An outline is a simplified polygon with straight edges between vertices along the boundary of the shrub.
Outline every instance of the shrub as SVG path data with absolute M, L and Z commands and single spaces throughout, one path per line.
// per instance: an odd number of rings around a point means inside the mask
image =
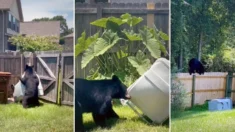
M 154 61 L 160 57 L 167 57 L 168 53 L 165 46 L 168 40 L 168 36 L 164 33 L 156 28 L 157 27 L 151 28 L 144 26 L 135 31 L 136 24 L 137 26 L 143 19 L 139 17 L 132 16 L 129 14 L 124 14 L 119 18 L 114 17 L 102 18 L 90 23 L 95 26 L 102 28 L 102 30 L 92 36 L 87 37 L 86 32 L 83 32 L 79 38 L 75 47 L 75 56 L 82 55 L 81 67 L 82 69 L 87 67 L 89 63 L 95 64 L 96 66 L 90 69 L 90 76 L 88 76 L 88 79 L 95 79 L 110 78 L 114 74 L 118 76 L 122 81 L 128 85 L 135 80 L 141 76 L 144 72 L 148 70 Z M 122 25 L 126 25 L 126 29 L 123 29 Z
M 61 44 L 60 46 L 57 41 L 58 41 L 58 37 L 52 36 L 26 36 L 18 35 L 10 38 L 10 40 L 14 46 L 15 44 L 21 52 L 28 51 L 30 52 L 41 51 L 58 50 L 62 50 Z
M 171 84 L 171 110 L 173 113 L 176 112 L 184 111 L 186 107 L 186 103 L 187 95 L 186 91 L 182 83 L 178 80 L 177 79 L 177 78 L 174 73 L 172 73 Z

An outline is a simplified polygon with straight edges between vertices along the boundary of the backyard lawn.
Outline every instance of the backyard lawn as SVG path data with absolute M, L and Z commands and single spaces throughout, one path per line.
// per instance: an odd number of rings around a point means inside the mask
M 199 106 L 195 107 L 192 109 L 187 110 L 181 113 L 178 113 L 177 116 L 173 114 L 172 118 L 171 119 L 171 128 L 172 132 L 234 132 L 235 130 L 235 126 L 234 128 L 235 122 L 235 109 L 232 110 L 222 111 L 211 112 L 207 110 L 207 105 L 203 105 L 205 106 Z
M 0 125 L 1 131 L 6 132 L 10 131 L 11 132 L 22 132 L 20 131 L 29 132 L 73 132 L 73 108 L 66 106 L 59 106 L 52 104 L 44 103 L 43 101 L 43 106 L 28 109 L 24 109 L 21 104 L 14 104 L 0 105 Z M 134 112 L 134 111 L 127 106 L 122 106 L 114 106 L 114 109 L 120 117 L 122 119 L 116 120 L 108 120 L 109 129 L 102 129 L 94 124 L 93 118 L 92 118 L 91 114 L 83 114 L 85 128 L 92 132 L 106 132 L 104 131 L 113 132 L 168 132 L 169 130 L 168 126 L 164 125 L 163 126 L 157 125 L 151 125 L 146 123 L 139 118 Z
M 0 105 L 0 131 L 5 132 L 72 132 L 73 130 L 73 107 L 65 106 L 58 106 L 53 104 L 43 103 L 43 106 L 28 109 L 24 109 L 21 104 L 14 104 Z
M 128 132 L 168 132 L 169 130 L 170 129 L 166 126 L 152 125 L 146 123 L 140 119 L 134 111 L 127 106 L 123 106 L 119 105 L 121 106 L 114 106 L 114 111 L 119 115 L 121 119 L 114 121 L 116 120 L 108 120 L 108 124 L 110 127 L 110 129 L 102 129 L 98 127 L 95 125 L 91 114 L 85 114 L 83 115 L 85 128 L 93 132 Z

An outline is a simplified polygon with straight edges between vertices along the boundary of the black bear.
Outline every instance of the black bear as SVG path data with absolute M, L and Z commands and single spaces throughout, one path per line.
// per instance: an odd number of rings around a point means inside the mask
M 35 106 L 39 106 L 38 91 L 39 80 L 37 76 L 35 70 L 34 72 L 33 66 L 26 65 L 24 72 L 24 74 L 25 74 L 23 78 L 20 78 L 20 81 L 24 84 L 26 88 L 25 91 L 25 95 L 23 97 L 22 104 L 24 108 L 34 107 Z
M 196 72 L 200 74 L 198 75 L 204 74 L 204 67 L 201 62 L 197 59 L 196 58 L 192 58 L 189 62 L 189 72 L 190 76 L 191 74 Z
M 115 112 L 112 107 L 112 99 L 119 99 L 121 98 L 126 99 L 130 99 L 130 97 L 128 93 L 127 92 L 127 87 L 120 81 L 118 77 L 114 75 L 111 80 L 91 80 L 79 79 L 75 79 L 75 88 L 76 86 L 75 95 L 75 130 L 76 132 L 80 132 L 84 131 L 83 121 L 82 116 L 83 113 L 87 113 L 91 112 L 95 123 L 99 126 L 104 127 L 106 126 L 105 121 L 106 119 L 113 118 L 119 118 L 119 117 Z

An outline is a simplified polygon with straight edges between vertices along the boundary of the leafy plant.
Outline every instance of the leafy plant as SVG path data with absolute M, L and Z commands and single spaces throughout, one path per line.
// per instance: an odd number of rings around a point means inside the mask
M 85 68 L 91 62 L 98 64 L 98 66 L 90 70 L 90 74 L 89 79 L 104 78 L 110 78 L 114 74 L 118 75 L 124 82 L 128 78 L 133 78 L 137 79 L 141 75 L 150 67 L 153 61 L 161 56 L 162 51 L 164 55 L 168 55 L 165 47 L 165 43 L 168 39 L 168 36 L 162 32 L 157 30 L 157 28 L 149 28 L 145 26 L 136 31 L 133 28 L 144 20 L 140 17 L 131 16 L 130 14 L 124 14 L 119 18 L 114 17 L 102 18 L 90 23 L 93 25 L 102 28 L 102 34 L 96 34 L 87 38 L 84 31 L 79 39 L 75 49 L 75 56 L 82 55 L 82 68 Z M 126 25 L 125 29 L 122 28 L 123 25 Z
M 21 52 L 28 51 L 32 52 L 39 51 L 57 50 L 62 50 L 61 44 L 60 46 L 58 43 L 58 37 L 52 36 L 26 36 L 18 35 L 10 38 L 10 42 L 12 42 L 12 44 L 17 46 Z
M 186 106 L 187 94 L 185 89 L 181 82 L 177 80 L 177 79 L 174 73 L 171 74 L 173 74 L 171 84 L 171 109 L 172 113 L 177 113 L 181 111 L 185 110 Z

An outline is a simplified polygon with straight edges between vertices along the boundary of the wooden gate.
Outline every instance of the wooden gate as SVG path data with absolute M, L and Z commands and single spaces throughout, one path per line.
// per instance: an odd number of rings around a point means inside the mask
M 71 105 L 73 105 L 73 101 L 74 85 L 74 70 L 73 53 L 62 53 L 61 56 L 61 72 L 62 80 L 60 81 L 61 91 L 60 95 L 61 101 L 62 104 Z
M 44 96 L 41 96 L 42 99 L 55 103 L 61 103 L 67 105 L 73 105 L 73 56 L 73 52 L 66 53 L 62 53 L 55 51 L 50 51 L 46 52 L 37 52 L 34 54 L 25 53 L 24 55 L 25 59 L 25 64 L 29 62 L 33 64 L 36 71 L 40 78 L 44 91 Z
M 60 61 L 60 54 L 58 53 L 49 54 L 41 53 L 37 53 L 36 56 L 36 58 L 37 56 L 36 61 L 37 59 L 35 67 L 36 71 L 39 76 L 41 80 L 42 85 L 44 89 L 44 96 L 40 97 L 42 98 L 49 101 L 56 103 L 57 103 L 58 89 L 58 77 Z

